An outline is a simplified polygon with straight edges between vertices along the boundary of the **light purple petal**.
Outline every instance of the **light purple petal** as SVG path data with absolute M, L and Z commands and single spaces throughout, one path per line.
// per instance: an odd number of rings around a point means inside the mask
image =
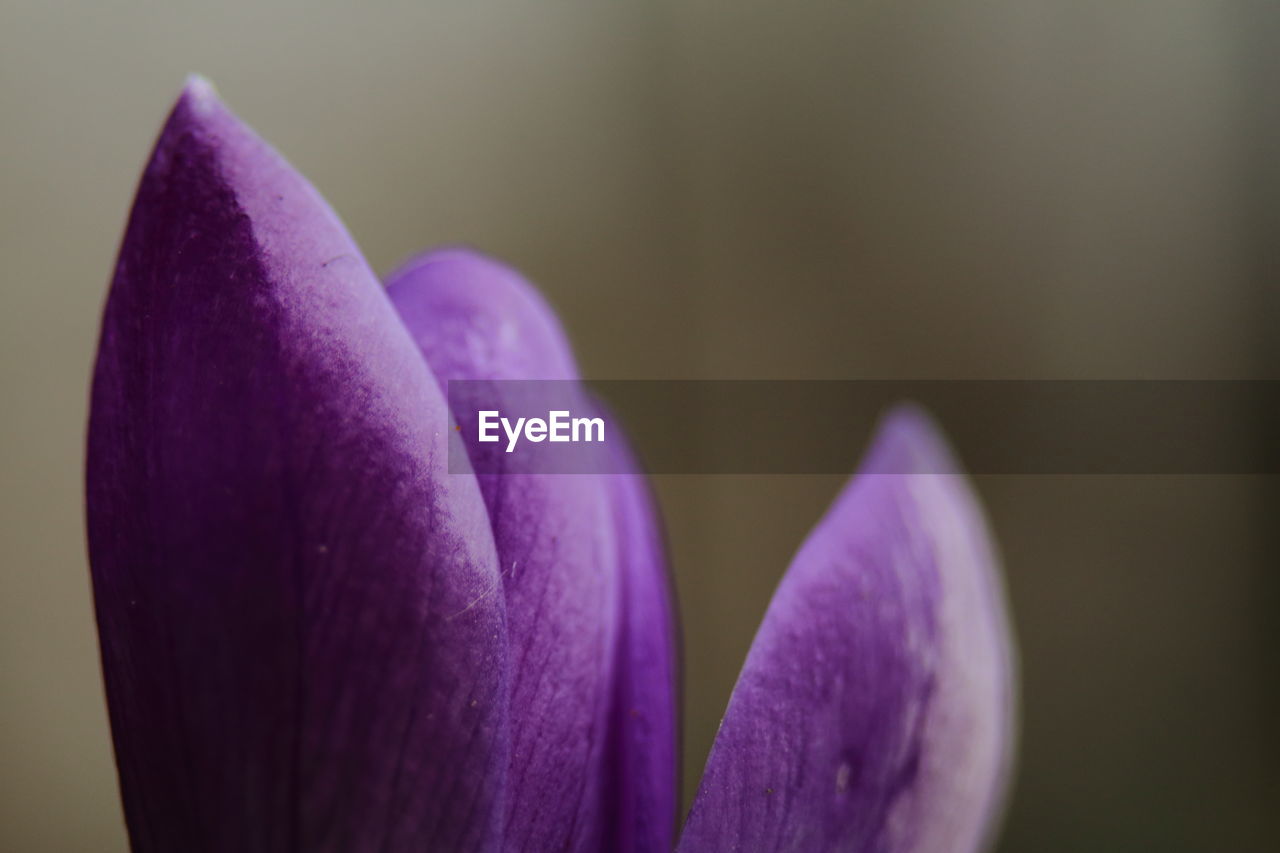
M 616 419 L 607 416 L 614 462 L 610 470 L 635 472 L 608 476 L 618 541 L 622 604 L 609 767 L 613 790 L 608 798 L 604 849 L 618 853 L 668 853 L 673 847 L 677 804 L 678 709 L 676 619 L 661 527 L 654 498 L 631 450 L 627 447 Z
M 512 750 L 504 843 L 509 850 L 595 850 L 600 844 L 606 782 L 604 761 L 612 697 L 618 602 L 618 565 L 608 487 L 600 475 L 482 474 L 477 476 L 491 517 L 506 597 L 511 653 Z M 388 292 L 439 381 L 478 379 L 577 379 L 576 366 L 552 313 L 515 271 L 466 250 L 445 250 L 418 259 L 392 277 Z M 473 442 L 475 413 L 455 412 L 474 461 L 483 453 L 503 453 L 500 444 L 482 445 Z
M 371 851 L 496 849 L 507 761 L 505 620 L 492 535 L 475 477 L 448 474 L 449 413 L 439 389 L 351 238 L 313 188 L 228 111 L 198 79 L 187 87 L 168 120 L 140 184 L 105 312 L 92 395 L 86 474 L 89 544 L 105 677 L 128 827 L 136 851 Z
M 802 547 L 773 598 L 734 691 L 679 846 L 679 851 L 927 851 L 967 853 L 983 846 L 998 810 L 1012 751 L 1012 650 L 993 553 L 977 502 L 962 475 L 937 473 L 955 470 L 941 439 L 922 415 L 905 409 L 889 417 L 862 468 Z

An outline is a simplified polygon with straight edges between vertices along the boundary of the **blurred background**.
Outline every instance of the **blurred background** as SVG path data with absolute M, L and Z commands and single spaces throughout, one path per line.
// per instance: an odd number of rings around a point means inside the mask
M 850 0 L 846 2 L 378 2 L 64 3 L 0 0 L 0 774 L 0 851 L 124 851 L 126 846 L 104 709 L 83 539 L 81 475 L 87 387 L 103 297 L 137 177 L 169 105 L 189 70 L 209 75 L 231 106 L 300 168 L 339 211 L 379 271 L 426 245 L 466 241 L 513 262 L 541 284 L 568 326 L 587 376 L 602 378 L 1279 378 L 1277 16 L 1268 0 Z M 1003 851 L 1264 851 L 1280 849 L 1280 667 L 1277 484 L 1267 477 L 978 477 L 1004 556 L 1023 667 L 1021 764 L 999 848 Z M 685 634 L 685 801 L 689 798 L 754 629 L 793 551 L 842 483 L 834 477 L 663 477 L 657 482 L 669 528 Z M 851 460 L 869 436 L 849 435 Z

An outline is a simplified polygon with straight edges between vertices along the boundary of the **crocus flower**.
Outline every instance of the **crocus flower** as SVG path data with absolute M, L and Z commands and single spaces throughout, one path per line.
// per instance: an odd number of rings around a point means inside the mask
M 128 830 L 135 851 L 671 851 L 972 851 L 984 845 L 997 816 L 1011 755 L 1011 648 L 991 546 L 975 499 L 928 420 L 910 409 L 890 415 L 857 474 L 800 550 L 769 607 L 738 681 L 678 843 L 675 626 L 659 527 L 648 488 L 625 448 L 613 447 L 621 473 L 574 476 L 449 473 L 448 455 L 464 438 L 441 390 L 449 379 L 576 379 L 577 368 L 557 322 L 535 291 L 513 270 L 468 250 L 441 250 L 407 264 L 384 287 L 318 193 L 195 79 L 177 102 L 142 177 L 106 305 L 92 392 L 86 473 L 89 546 L 105 682 Z

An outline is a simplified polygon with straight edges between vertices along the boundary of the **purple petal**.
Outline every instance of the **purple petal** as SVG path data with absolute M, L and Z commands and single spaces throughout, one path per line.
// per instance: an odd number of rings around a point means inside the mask
M 608 476 L 618 541 L 622 605 L 616 673 L 612 743 L 609 760 L 613 792 L 608 798 L 604 849 L 621 853 L 665 853 L 673 847 L 678 791 L 677 778 L 678 720 L 676 624 L 662 532 L 654 499 L 631 450 L 626 445 L 616 420 L 608 417 L 614 463 L 609 470 L 636 472 Z
M 939 436 L 923 416 L 907 409 L 890 416 L 862 468 L 800 550 L 773 598 L 731 699 L 679 846 L 680 851 L 728 850 L 973 851 L 984 843 L 997 813 L 1012 752 L 1012 650 L 993 553 L 977 501 L 960 474 L 936 473 L 956 470 Z
M 206 83 L 193 81 L 175 106 L 142 178 L 106 307 L 92 394 L 87 471 L 89 545 L 106 684 L 128 826 L 135 851 L 313 851 L 478 850 L 496 848 L 507 760 L 505 623 L 495 552 L 475 477 L 447 473 L 448 410 L 440 391 L 352 240 L 314 189 L 223 107 Z
M 478 475 L 492 523 L 506 597 L 510 643 L 512 751 L 504 844 L 511 850 L 586 850 L 600 847 L 605 790 L 604 760 L 611 703 L 618 606 L 617 554 L 607 484 L 600 475 Z M 575 379 L 578 371 L 553 315 L 528 284 L 509 268 L 462 249 L 429 254 L 396 273 L 389 285 L 390 296 L 440 382 L 463 379 Z M 470 440 L 474 415 L 456 411 L 474 461 L 481 452 L 503 452 L 498 445 L 479 445 Z

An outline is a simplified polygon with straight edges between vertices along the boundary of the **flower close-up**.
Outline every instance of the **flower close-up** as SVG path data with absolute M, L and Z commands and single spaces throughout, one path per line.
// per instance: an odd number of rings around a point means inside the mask
M 795 554 L 772 597 L 738 678 L 685 817 L 680 790 L 680 633 L 658 504 L 636 453 L 615 441 L 607 473 L 492 473 L 485 456 L 504 452 L 457 427 L 475 415 L 450 410 L 449 381 L 581 379 L 560 323 L 537 290 L 512 268 L 468 248 L 425 252 L 380 281 L 333 211 L 310 184 L 228 110 L 206 82 L 194 77 L 179 97 L 144 168 L 106 301 L 91 394 L 86 481 L 91 575 L 111 728 L 130 844 L 136 852 L 381 851 L 833 851 L 966 853 L 985 849 L 997 833 L 1014 757 L 1017 664 L 995 545 L 972 487 L 930 417 L 908 404 L 886 414 L 853 476 Z

